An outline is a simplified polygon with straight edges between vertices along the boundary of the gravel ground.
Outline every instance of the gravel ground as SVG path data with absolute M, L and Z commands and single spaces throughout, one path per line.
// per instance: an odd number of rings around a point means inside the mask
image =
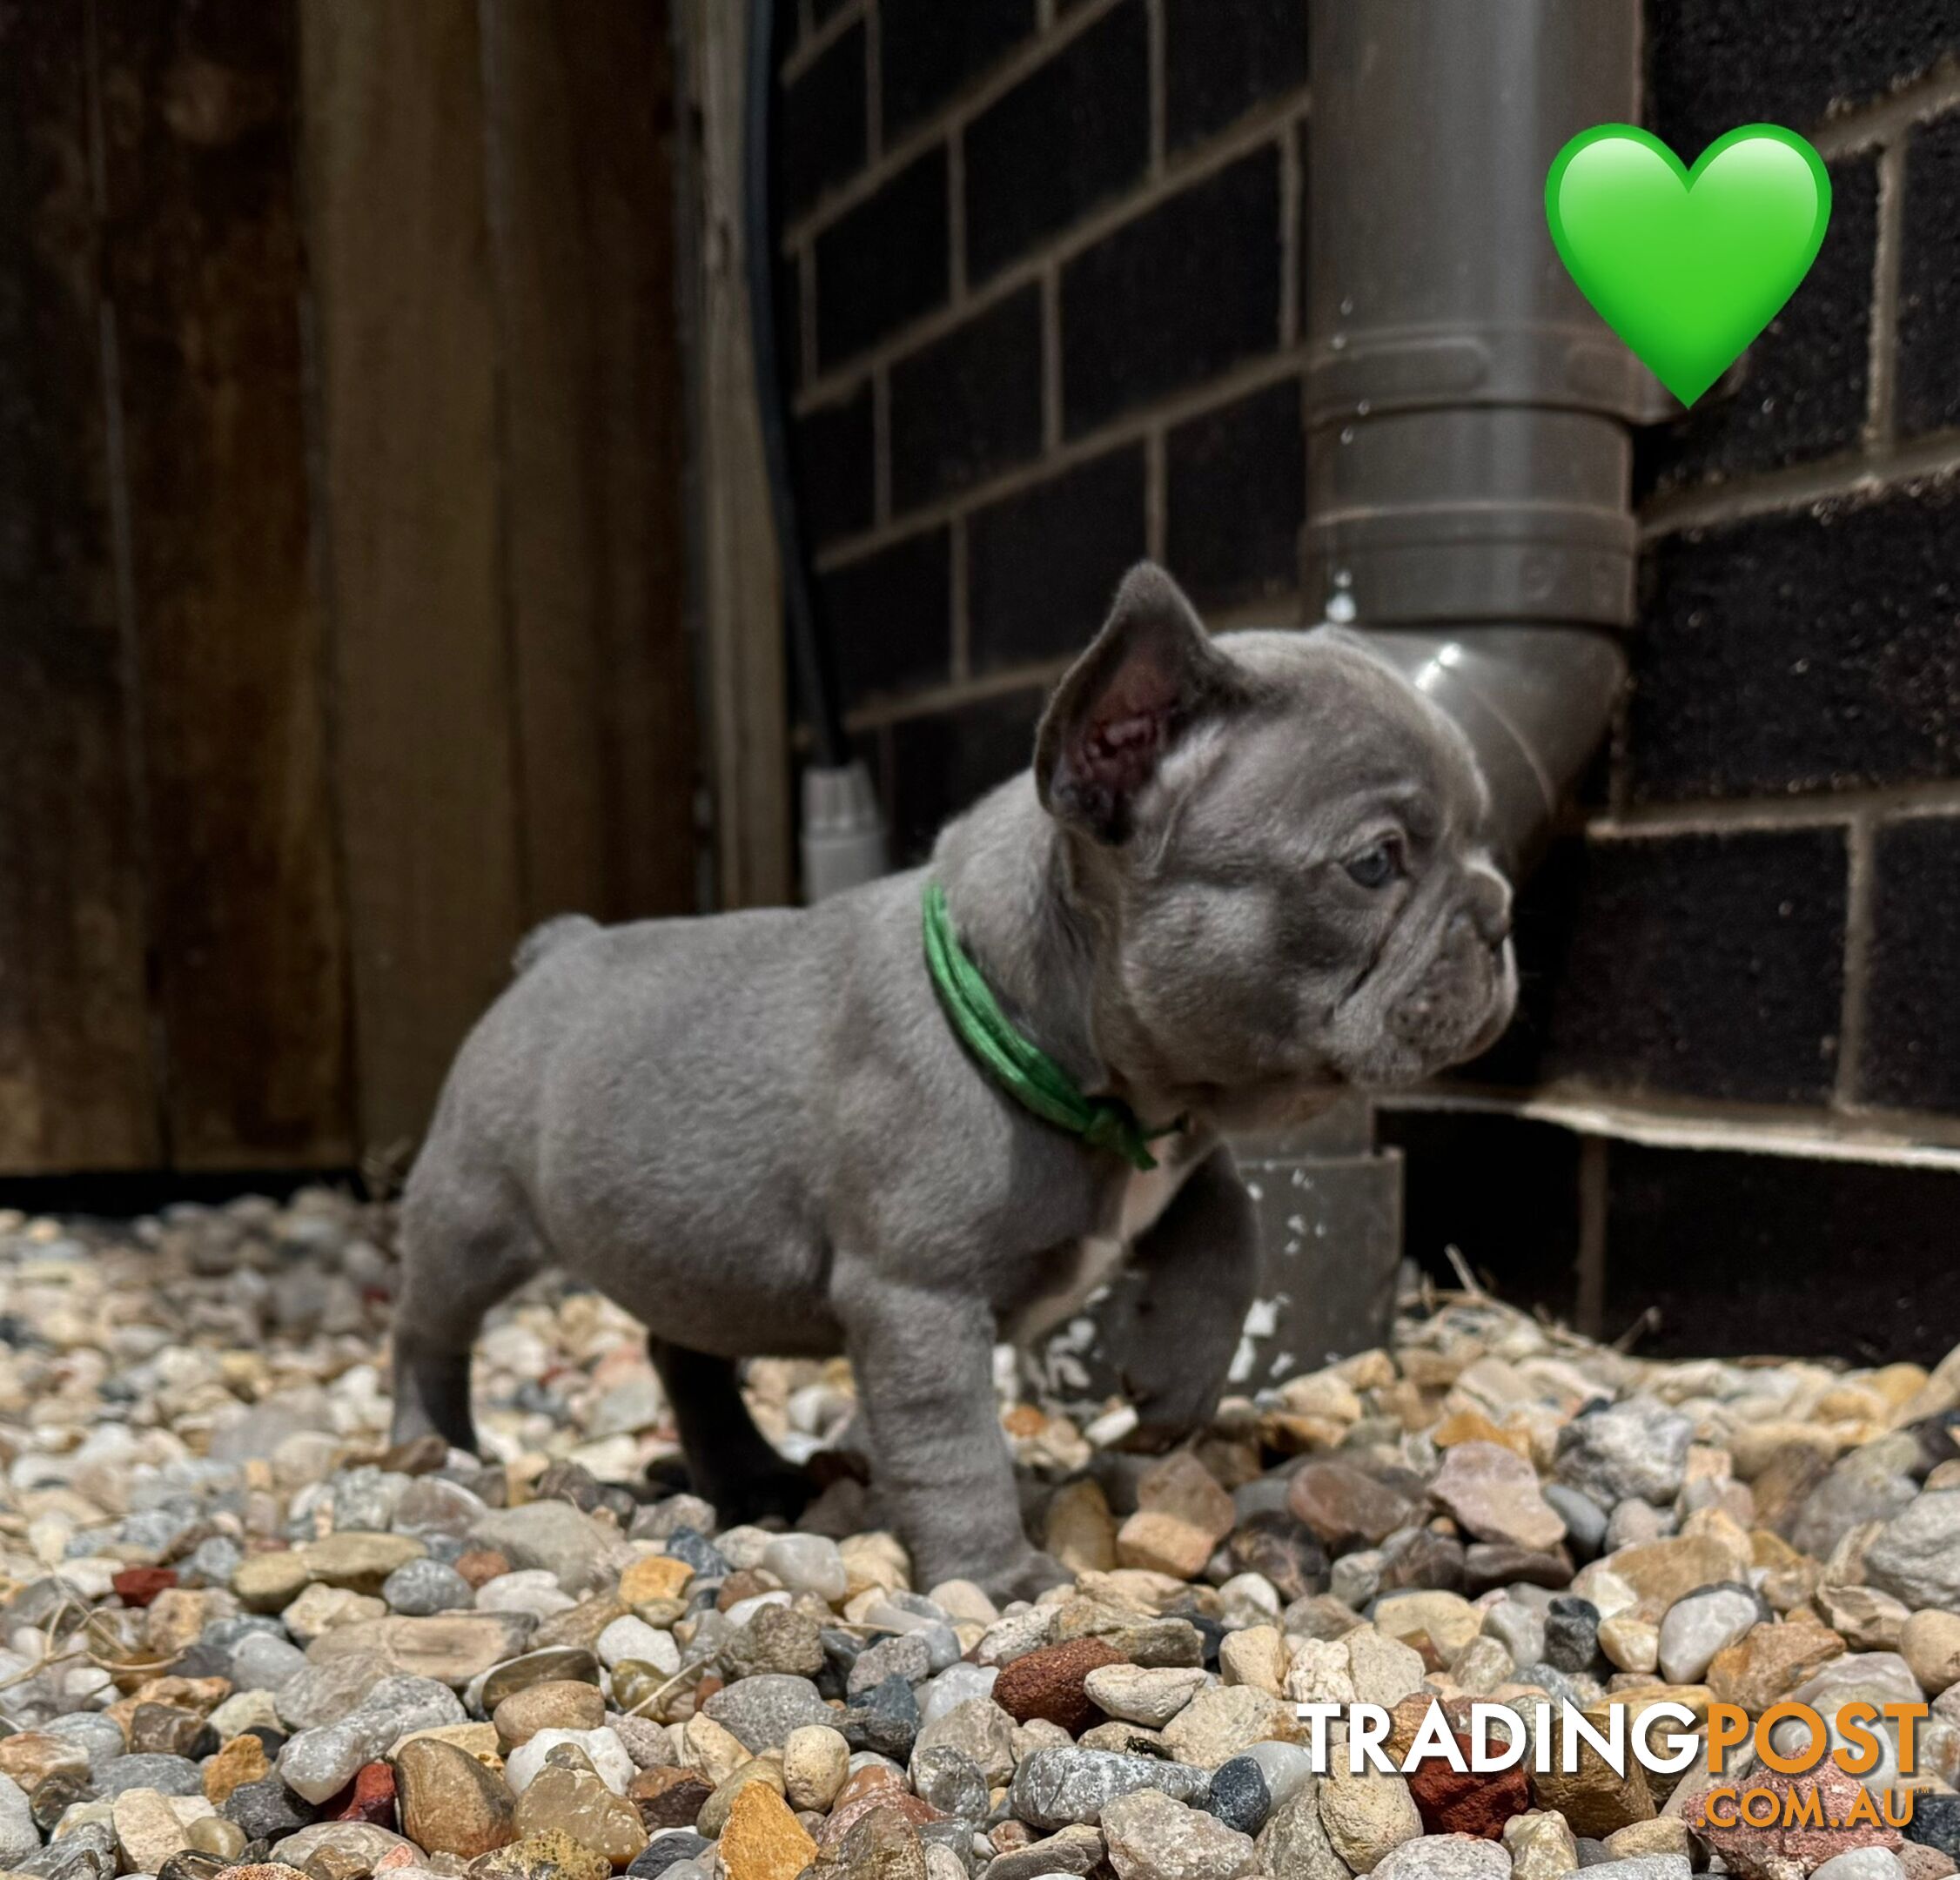
M 685 1494 L 649 1501 L 622 1488 L 675 1450 L 636 1326 L 593 1295 L 537 1289 L 501 1312 L 481 1343 L 477 1388 L 487 1460 L 389 1448 L 382 1347 L 393 1273 L 387 1213 L 319 1192 L 111 1228 L 0 1217 L 0 1876 L 349 1880 L 371 1873 L 598 1880 L 616 1870 L 680 1880 L 1534 1880 L 1610 1866 L 1612 1880 L 1682 1880 L 1692 1867 L 1763 1880 L 1937 1880 L 1960 1844 L 1960 1363 L 1854 1371 L 1809 1361 L 1646 1361 L 1587 1343 L 1477 1295 L 1411 1298 L 1393 1345 L 1223 1409 L 1205 1441 L 1163 1460 L 1120 1454 L 1121 1407 L 1079 1427 L 1052 1407 L 1002 1399 L 1034 1527 L 1077 1577 L 1036 1604 L 998 1610 L 970 1582 L 918 1588 L 855 1479 L 836 1480 L 795 1535 L 718 1527 L 714 1509 Z M 1544 1696 L 1587 1706 L 1708 1705 L 1931 1702 L 1911 1776 L 1900 1776 L 1896 1722 L 1867 1789 L 1916 1790 L 1911 1827 L 1724 1827 L 1705 1814 L 1706 1766 L 1659 1777 L 1588 1761 L 1571 1774 L 1312 1775 L 1299 1702 L 1393 1706 L 1392 1749 L 1406 1745 L 1434 1699 L 1457 1724 L 1473 1697 L 1530 1708 Z M 820 1450 L 853 1409 L 842 1366 L 757 1364 L 749 1381 L 757 1420 L 799 1460 Z M 1811 1775 L 1747 1777 L 1818 1799 L 1840 1821 L 1860 1783 L 1829 1765 Z

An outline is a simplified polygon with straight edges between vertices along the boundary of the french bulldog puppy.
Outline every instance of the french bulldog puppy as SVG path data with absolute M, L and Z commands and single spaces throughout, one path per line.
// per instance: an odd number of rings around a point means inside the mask
M 753 1427 L 737 1388 L 738 1358 L 849 1353 L 857 1383 L 876 1488 L 924 1585 L 964 1574 L 998 1597 L 1032 1596 L 1063 1574 L 1025 1539 L 992 1389 L 992 1347 L 1054 1321 L 1125 1259 L 1146 1277 L 1118 1354 L 1148 1440 L 1165 1447 L 1203 1426 L 1217 1403 L 1256 1284 L 1254 1219 L 1220 1132 L 1303 1119 L 1346 1090 L 1407 1084 L 1487 1046 L 1513 1011 L 1508 889 L 1483 848 L 1484 789 L 1462 735 L 1400 675 L 1338 631 L 1207 634 L 1171 577 L 1145 564 L 1124 580 L 1105 627 L 1059 685 L 1039 728 L 1032 767 L 947 826 L 929 863 L 816 906 L 601 928 L 580 918 L 550 923 L 520 951 L 518 975 L 460 1050 L 407 1190 L 395 1350 L 395 1438 L 432 1432 L 470 1448 L 469 1351 L 485 1311 L 548 1263 L 567 1266 L 643 1320 L 696 1485 L 728 1521 L 796 1513 L 809 1487 Z M 1150 1171 L 1033 1114 L 997 1081 L 952 1028 L 923 957 L 922 892 L 940 884 L 958 941 L 1016 1027 L 1091 1094 L 1119 1097 L 1158 1137 Z

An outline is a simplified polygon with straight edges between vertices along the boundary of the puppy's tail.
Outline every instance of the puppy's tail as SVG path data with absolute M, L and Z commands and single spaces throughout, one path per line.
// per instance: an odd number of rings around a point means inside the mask
M 525 936 L 515 949 L 513 958 L 513 976 L 522 977 L 547 955 L 565 944 L 583 938 L 600 930 L 600 923 L 582 914 L 563 914 L 545 921 Z

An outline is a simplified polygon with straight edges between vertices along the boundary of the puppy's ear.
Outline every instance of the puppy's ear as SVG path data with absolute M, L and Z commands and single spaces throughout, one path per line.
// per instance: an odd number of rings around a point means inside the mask
M 1240 669 L 1212 646 L 1190 602 L 1170 575 L 1152 563 L 1134 567 L 1119 588 L 1110 617 L 1088 649 L 1064 677 L 1044 716 L 1037 738 L 1035 775 L 1039 799 L 1049 814 L 1109 843 L 1122 843 L 1132 831 L 1135 804 L 1178 740 L 1203 720 L 1244 701 L 1248 692 Z

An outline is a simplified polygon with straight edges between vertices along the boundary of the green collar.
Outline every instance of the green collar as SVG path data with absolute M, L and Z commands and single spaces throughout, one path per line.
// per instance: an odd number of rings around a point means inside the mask
M 1092 1148 L 1113 1150 L 1141 1171 L 1158 1167 L 1148 1142 L 1177 1131 L 1183 1119 L 1158 1129 L 1146 1129 L 1129 1106 L 1118 1098 L 1087 1097 L 1066 1070 L 1016 1029 L 956 936 L 943 887 L 930 880 L 923 893 L 924 950 L 930 973 L 950 1024 L 983 1066 L 1021 1104 L 1051 1125 L 1081 1137 Z

